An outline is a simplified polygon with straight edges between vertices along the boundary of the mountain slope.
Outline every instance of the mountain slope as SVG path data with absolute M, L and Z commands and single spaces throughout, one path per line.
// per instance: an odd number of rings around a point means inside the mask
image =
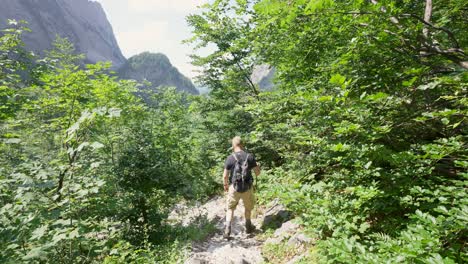
M 274 89 L 275 85 L 273 81 L 275 76 L 276 70 L 275 68 L 265 64 L 254 67 L 251 77 L 252 81 L 259 86 L 260 89 L 264 91 L 270 91 Z
M 1 0 L 0 13 L 0 29 L 6 28 L 8 19 L 23 20 L 28 21 L 28 26 L 33 32 L 25 33 L 23 37 L 27 49 L 42 55 L 45 50 L 50 50 L 57 35 L 68 40 L 74 44 L 77 53 L 85 54 L 85 63 L 95 63 L 101 61 L 110 61 L 113 65 L 113 69 L 120 73 L 119 77 L 125 79 L 134 79 L 140 81 L 147 80 L 154 84 L 146 89 L 153 89 L 160 86 L 174 86 L 179 90 L 194 94 L 199 94 L 197 90 L 189 79 L 181 74 L 170 62 L 166 55 L 144 53 L 133 57 L 128 60 L 123 56 L 113 32 L 112 27 L 100 3 L 88 0 Z
M 0 28 L 5 28 L 8 19 L 24 20 L 29 23 L 28 27 L 33 31 L 24 35 L 24 39 L 27 49 L 40 54 L 44 51 L 51 48 L 51 44 L 55 39 L 57 35 L 67 38 L 74 44 L 78 53 L 82 53 L 86 55 L 86 62 L 93 63 L 100 61 L 111 61 L 116 69 L 125 63 L 125 59 L 118 45 L 111 26 L 101 5 L 97 2 L 91 2 L 87 0 L 2 0 L 0 11 Z
M 146 80 L 152 83 L 151 87 L 145 87 L 151 89 L 161 86 L 174 86 L 180 91 L 184 91 L 193 94 L 198 94 L 198 91 L 189 79 L 180 73 L 177 68 L 173 67 L 166 54 L 145 52 L 129 58 L 127 62 L 123 67 L 119 69 L 118 74 L 122 79 L 133 79 L 141 82 Z

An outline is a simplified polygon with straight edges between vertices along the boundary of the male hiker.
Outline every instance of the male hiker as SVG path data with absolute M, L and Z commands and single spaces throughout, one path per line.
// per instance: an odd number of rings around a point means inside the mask
M 233 153 L 226 159 L 224 167 L 224 189 L 227 194 L 227 207 L 225 231 L 223 237 L 229 238 L 231 231 L 231 227 L 234 211 L 236 208 L 240 199 L 242 199 L 245 209 L 245 223 L 246 233 L 252 233 L 255 229 L 251 221 L 251 212 L 255 204 L 252 169 L 258 177 L 260 173 L 260 169 L 256 162 L 255 158 L 252 154 L 245 151 L 242 140 L 238 135 L 232 139 Z

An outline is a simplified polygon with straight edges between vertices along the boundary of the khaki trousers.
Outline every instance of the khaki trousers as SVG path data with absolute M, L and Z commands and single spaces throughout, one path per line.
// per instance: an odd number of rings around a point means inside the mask
M 255 198 L 254 193 L 253 186 L 247 191 L 243 193 L 237 192 L 235 191 L 233 186 L 231 184 L 229 187 L 226 200 L 227 208 L 227 213 L 226 220 L 227 222 L 231 222 L 234 211 L 236 208 L 240 200 L 242 199 L 245 209 L 245 219 L 251 219 L 251 212 L 253 209 L 255 205 Z

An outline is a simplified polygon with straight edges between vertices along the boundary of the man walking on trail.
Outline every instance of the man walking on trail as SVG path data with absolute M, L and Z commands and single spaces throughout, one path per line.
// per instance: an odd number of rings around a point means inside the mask
M 231 231 L 231 227 L 234 211 L 236 208 L 240 199 L 242 199 L 245 209 L 245 223 L 246 233 L 252 233 L 255 229 L 251 221 L 251 212 L 255 204 L 253 185 L 252 169 L 257 176 L 260 174 L 260 169 L 256 162 L 255 158 L 252 154 L 245 151 L 242 140 L 238 135 L 232 139 L 233 153 L 226 159 L 224 167 L 224 189 L 227 194 L 227 207 L 225 231 L 223 237 L 229 238 Z

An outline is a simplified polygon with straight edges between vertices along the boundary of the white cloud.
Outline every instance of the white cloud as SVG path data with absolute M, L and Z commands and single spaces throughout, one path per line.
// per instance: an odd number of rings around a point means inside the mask
M 143 51 L 153 51 L 157 47 L 161 47 L 161 43 L 169 42 L 170 40 L 168 33 L 169 31 L 169 21 L 152 21 L 145 24 L 138 28 L 134 28 L 133 30 L 129 31 L 116 31 L 116 36 L 119 42 L 121 49 L 127 57 L 140 53 Z
M 182 40 L 190 38 L 190 30 L 184 19 L 188 14 L 197 12 L 196 7 L 213 0 L 94 0 L 102 4 L 113 27 L 119 45 L 125 57 L 127 58 L 145 51 L 156 52 L 161 52 L 167 55 L 173 64 L 183 73 L 191 77 L 196 74 L 192 71 L 196 68 L 190 64 L 190 58 L 186 55 L 193 52 L 189 46 L 181 44 Z
M 134 12 L 143 13 L 165 12 L 172 11 L 172 12 L 185 13 L 193 11 L 196 7 L 201 5 L 207 2 L 206 0 L 129 0 L 128 3 L 129 10 Z

